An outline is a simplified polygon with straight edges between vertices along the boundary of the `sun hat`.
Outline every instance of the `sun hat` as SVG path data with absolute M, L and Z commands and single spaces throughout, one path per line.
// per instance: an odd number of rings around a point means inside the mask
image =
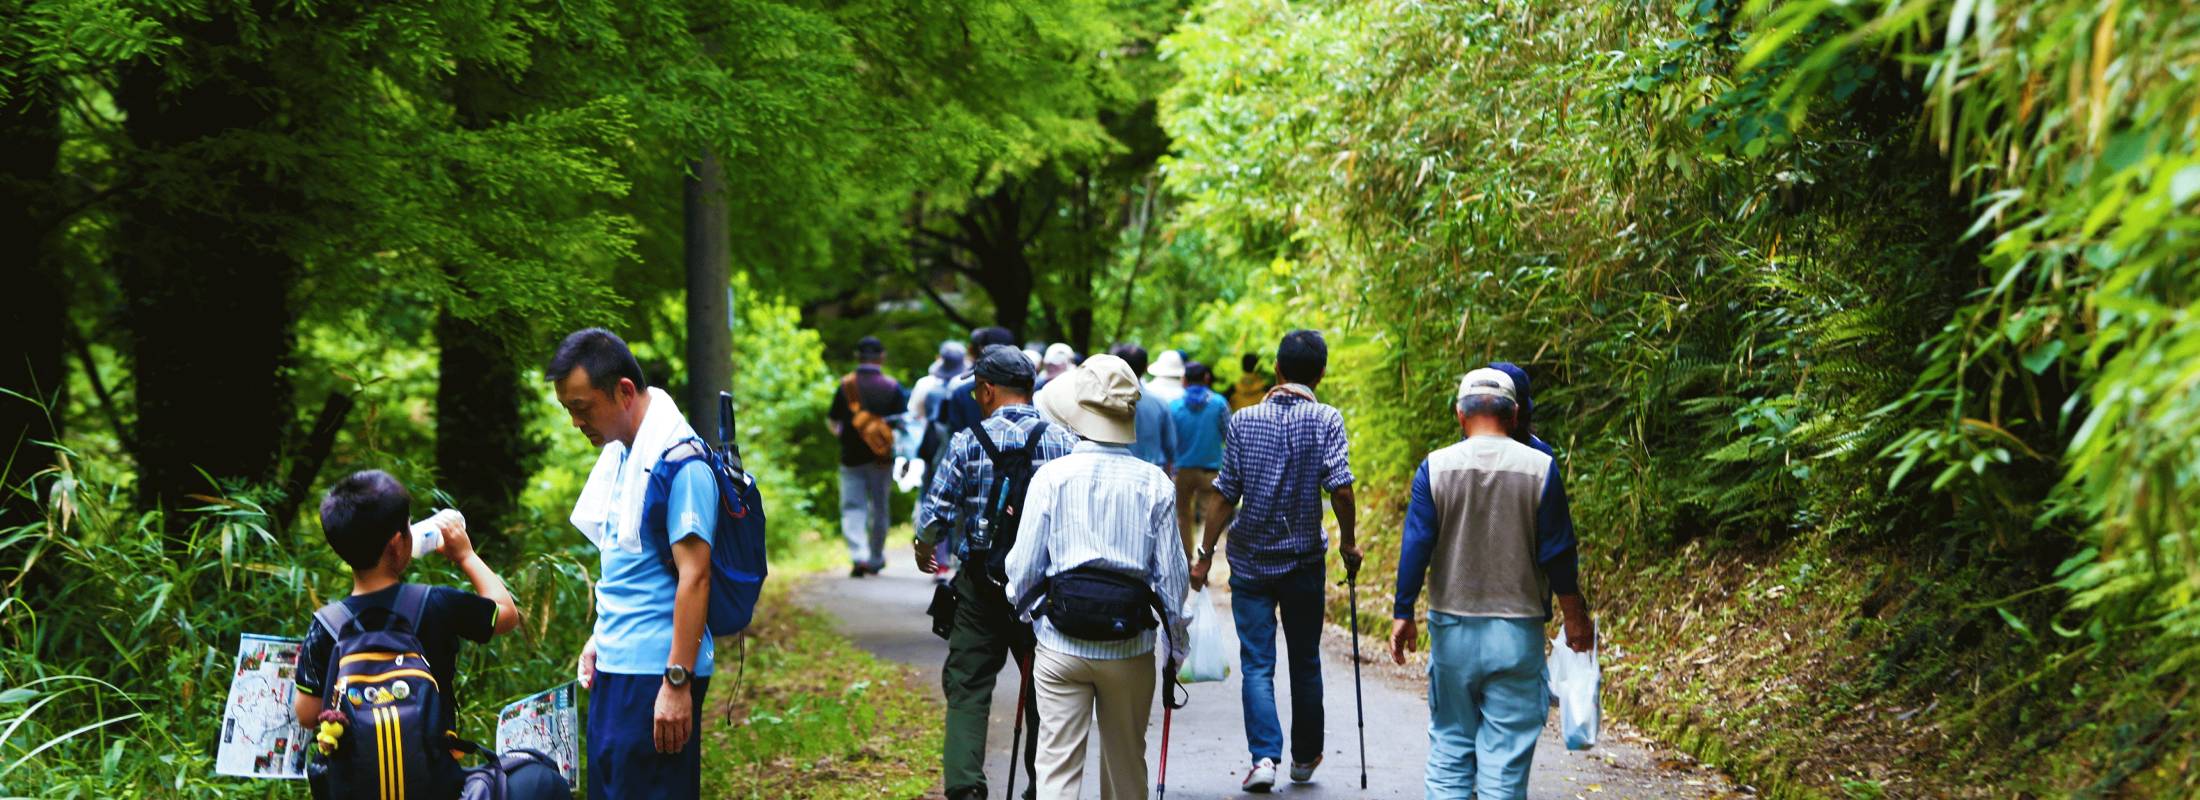
M 1161 353 L 1150 366 L 1147 371 L 1152 376 L 1163 378 L 1184 378 L 1184 358 L 1180 351 L 1174 350 L 1169 350 Z
M 1058 342 L 1050 345 L 1045 351 L 1043 360 L 1045 365 L 1066 367 L 1073 365 L 1075 358 L 1075 352 L 1067 343 Z
M 940 371 L 949 376 L 958 375 L 964 370 L 968 354 L 966 346 L 960 341 L 950 340 L 942 343 L 937 354 L 938 358 Z
M 1110 444 L 1129 444 L 1136 440 L 1135 412 L 1141 391 L 1136 375 L 1121 358 L 1105 354 L 1088 357 L 1083 364 L 1048 383 L 1046 391 L 1040 393 L 1038 402 L 1046 413 L 1082 438 Z
M 1462 400 L 1474 396 L 1494 396 L 1517 402 L 1513 380 L 1505 372 L 1490 368 L 1479 368 L 1469 372 L 1462 378 L 1455 400 Z

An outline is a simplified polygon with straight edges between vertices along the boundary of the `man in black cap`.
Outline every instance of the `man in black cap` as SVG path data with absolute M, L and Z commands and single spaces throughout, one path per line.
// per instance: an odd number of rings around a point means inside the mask
M 983 350 L 974 367 L 971 395 L 985 416 L 978 425 L 956 434 L 942 453 L 939 468 L 923 498 L 916 517 L 915 557 L 922 572 L 935 572 L 933 544 L 942 540 L 954 541 L 958 557 L 968 559 L 971 541 L 995 491 L 996 470 L 987 450 L 1004 454 L 1030 447 L 1031 470 L 1070 451 L 1077 444 L 1074 435 L 1059 426 L 1045 426 L 1034 441 L 1032 434 L 1044 424 L 1030 399 L 1036 372 L 1027 358 L 1012 345 L 994 345 Z M 947 703 L 942 783 L 950 800 L 987 797 L 983 768 L 990 704 L 998 676 L 1012 653 L 1021 672 L 1029 668 L 1034 643 L 1030 626 L 1017 621 L 1003 589 L 980 563 L 966 561 L 951 581 L 956 600 L 941 679 Z M 1035 732 L 1038 726 L 1034 704 L 1025 703 L 1025 726 Z M 1036 733 L 1021 756 L 1028 773 L 1036 750 Z M 989 520 L 989 538 L 1000 532 Z
M 897 381 L 881 372 L 886 351 L 879 339 L 867 335 L 856 343 L 857 369 L 843 377 L 835 391 L 828 415 L 829 426 L 840 442 L 841 521 L 852 564 L 850 577 L 879 573 L 885 565 L 884 545 L 891 520 L 889 507 L 894 438 L 892 421 L 906 408 L 907 396 Z

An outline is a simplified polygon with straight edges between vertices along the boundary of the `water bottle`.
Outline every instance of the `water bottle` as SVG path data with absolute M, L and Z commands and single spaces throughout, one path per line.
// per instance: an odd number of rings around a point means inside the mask
M 413 524 L 410 528 L 413 556 L 419 558 L 440 548 L 443 543 L 443 535 L 440 525 L 448 519 L 464 525 L 463 515 L 455 509 L 441 509 L 422 521 Z

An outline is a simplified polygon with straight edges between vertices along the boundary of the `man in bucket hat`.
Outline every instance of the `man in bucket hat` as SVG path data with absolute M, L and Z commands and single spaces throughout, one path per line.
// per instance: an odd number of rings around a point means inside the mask
M 1174 486 L 1162 470 L 1132 455 L 1127 446 L 1136 436 L 1135 411 L 1141 392 L 1135 371 L 1119 357 L 1099 354 L 1053 382 L 1042 400 L 1048 414 L 1079 436 L 1072 453 L 1049 462 L 1034 474 L 1025 502 L 1022 530 L 1008 561 L 1009 592 L 1022 618 L 1033 620 L 1038 644 L 1033 671 L 1039 710 L 1039 798 L 1077 797 L 1089 739 L 1099 739 L 1100 798 L 1146 798 L 1145 733 L 1155 690 L 1155 631 L 1136 621 L 1169 625 L 1167 672 L 1182 659 L 1187 566 L 1174 527 Z M 1110 629 L 1106 621 L 1133 622 Z

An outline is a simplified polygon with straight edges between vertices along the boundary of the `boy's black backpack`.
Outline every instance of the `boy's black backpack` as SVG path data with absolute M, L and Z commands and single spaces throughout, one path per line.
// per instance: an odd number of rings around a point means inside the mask
M 972 427 L 972 434 L 991 462 L 993 485 L 969 545 L 969 562 L 979 565 L 981 575 L 996 586 L 1006 586 L 1005 570 L 1007 558 L 1016 541 L 1021 512 L 1036 464 L 1039 445 L 1049 425 L 1044 421 L 1039 421 L 1028 433 L 1022 447 L 1009 450 L 999 449 L 983 426 Z
M 452 732 L 439 729 L 449 699 L 434 677 L 417 634 L 430 592 L 428 585 L 401 584 L 392 609 L 371 609 L 357 616 L 341 600 L 316 611 L 316 620 L 335 640 L 324 680 L 324 710 L 339 710 L 349 719 L 335 751 L 327 755 L 315 754 L 308 771 L 313 795 L 324 800 L 439 800 L 453 796 L 459 781 L 459 767 L 449 752 Z
M 752 618 L 768 569 L 765 544 L 765 516 L 761 497 L 752 474 L 746 472 L 737 448 L 732 445 L 732 416 L 730 395 L 721 392 L 721 439 L 730 443 L 723 451 L 708 447 L 701 439 L 692 437 L 667 449 L 650 473 L 641 522 L 642 539 L 668 571 L 677 575 L 668 534 L 668 500 L 675 475 L 688 463 L 700 460 L 707 465 L 714 477 L 720 501 L 711 548 L 707 632 L 712 638 L 732 635 L 746 629 Z

